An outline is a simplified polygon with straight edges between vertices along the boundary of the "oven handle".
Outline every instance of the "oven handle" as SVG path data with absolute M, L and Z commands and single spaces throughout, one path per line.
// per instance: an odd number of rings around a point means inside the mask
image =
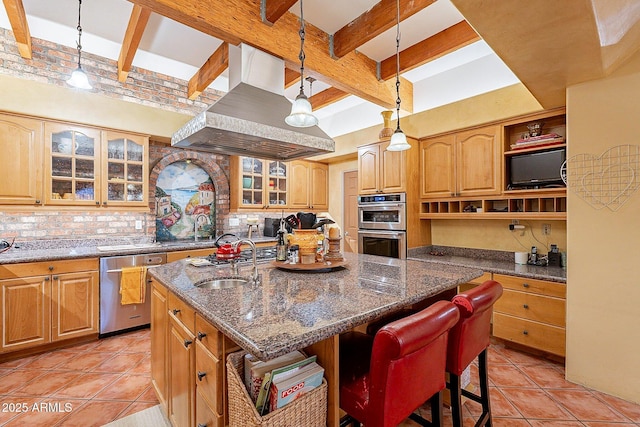
M 403 203 L 394 203 L 392 204 L 362 204 L 357 206 L 360 208 L 376 208 L 381 207 L 379 208 L 399 207 L 403 207 L 407 205 Z
M 360 230 L 359 229 L 358 234 L 367 237 L 376 237 L 381 235 L 386 237 L 399 238 L 404 235 L 406 235 L 406 231 L 399 231 L 369 230 Z

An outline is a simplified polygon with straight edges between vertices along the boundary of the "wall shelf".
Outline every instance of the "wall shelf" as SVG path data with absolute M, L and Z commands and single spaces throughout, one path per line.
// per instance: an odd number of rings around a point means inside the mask
M 421 201 L 420 206 L 420 219 L 540 219 L 565 220 L 567 211 L 566 192 L 555 189 L 554 192 L 518 194 L 506 196 L 479 198 L 450 199 Z M 483 210 L 477 213 L 478 208 Z

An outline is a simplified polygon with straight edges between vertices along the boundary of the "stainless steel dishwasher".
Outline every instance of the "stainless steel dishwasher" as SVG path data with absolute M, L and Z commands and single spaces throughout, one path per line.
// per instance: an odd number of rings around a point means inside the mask
M 153 267 L 166 263 L 166 253 L 153 253 L 151 254 L 104 257 L 100 259 L 100 336 L 113 334 L 127 330 L 149 325 L 151 316 L 151 297 L 149 280 L 146 284 L 145 302 L 141 304 L 132 304 L 122 305 L 119 291 L 122 268 L 126 267 L 141 266 Z

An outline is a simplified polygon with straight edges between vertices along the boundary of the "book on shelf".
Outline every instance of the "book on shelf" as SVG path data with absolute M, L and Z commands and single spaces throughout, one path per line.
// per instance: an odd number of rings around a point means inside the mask
M 321 385 L 324 373 L 324 369 L 314 361 L 294 371 L 296 373 L 278 377 L 272 375 L 272 380 L 269 393 L 269 410 L 270 412 L 282 407 L 312 390 Z
M 565 142 L 565 138 L 561 136 L 555 137 L 549 137 L 542 139 L 538 139 L 532 140 L 532 138 L 527 139 L 519 140 L 514 144 L 509 145 L 514 150 L 535 147 L 547 146 L 561 144 Z
M 266 373 L 270 373 L 274 369 L 294 363 L 306 359 L 305 355 L 299 351 L 295 351 L 268 361 L 261 361 L 253 355 L 246 353 L 244 360 L 244 378 L 245 386 L 253 402 L 256 402 Z

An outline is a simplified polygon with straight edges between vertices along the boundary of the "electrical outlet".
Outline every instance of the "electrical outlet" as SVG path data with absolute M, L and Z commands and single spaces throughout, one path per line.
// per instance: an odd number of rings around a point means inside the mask
M 240 225 L 240 221 L 239 218 L 229 218 L 229 226 L 234 227 L 236 227 Z
M 135 229 L 137 230 L 141 230 L 143 228 L 142 223 L 142 221 L 140 220 L 136 220 L 135 223 Z
M 542 234 L 545 235 L 550 235 L 551 233 L 551 225 L 549 224 L 542 224 Z

